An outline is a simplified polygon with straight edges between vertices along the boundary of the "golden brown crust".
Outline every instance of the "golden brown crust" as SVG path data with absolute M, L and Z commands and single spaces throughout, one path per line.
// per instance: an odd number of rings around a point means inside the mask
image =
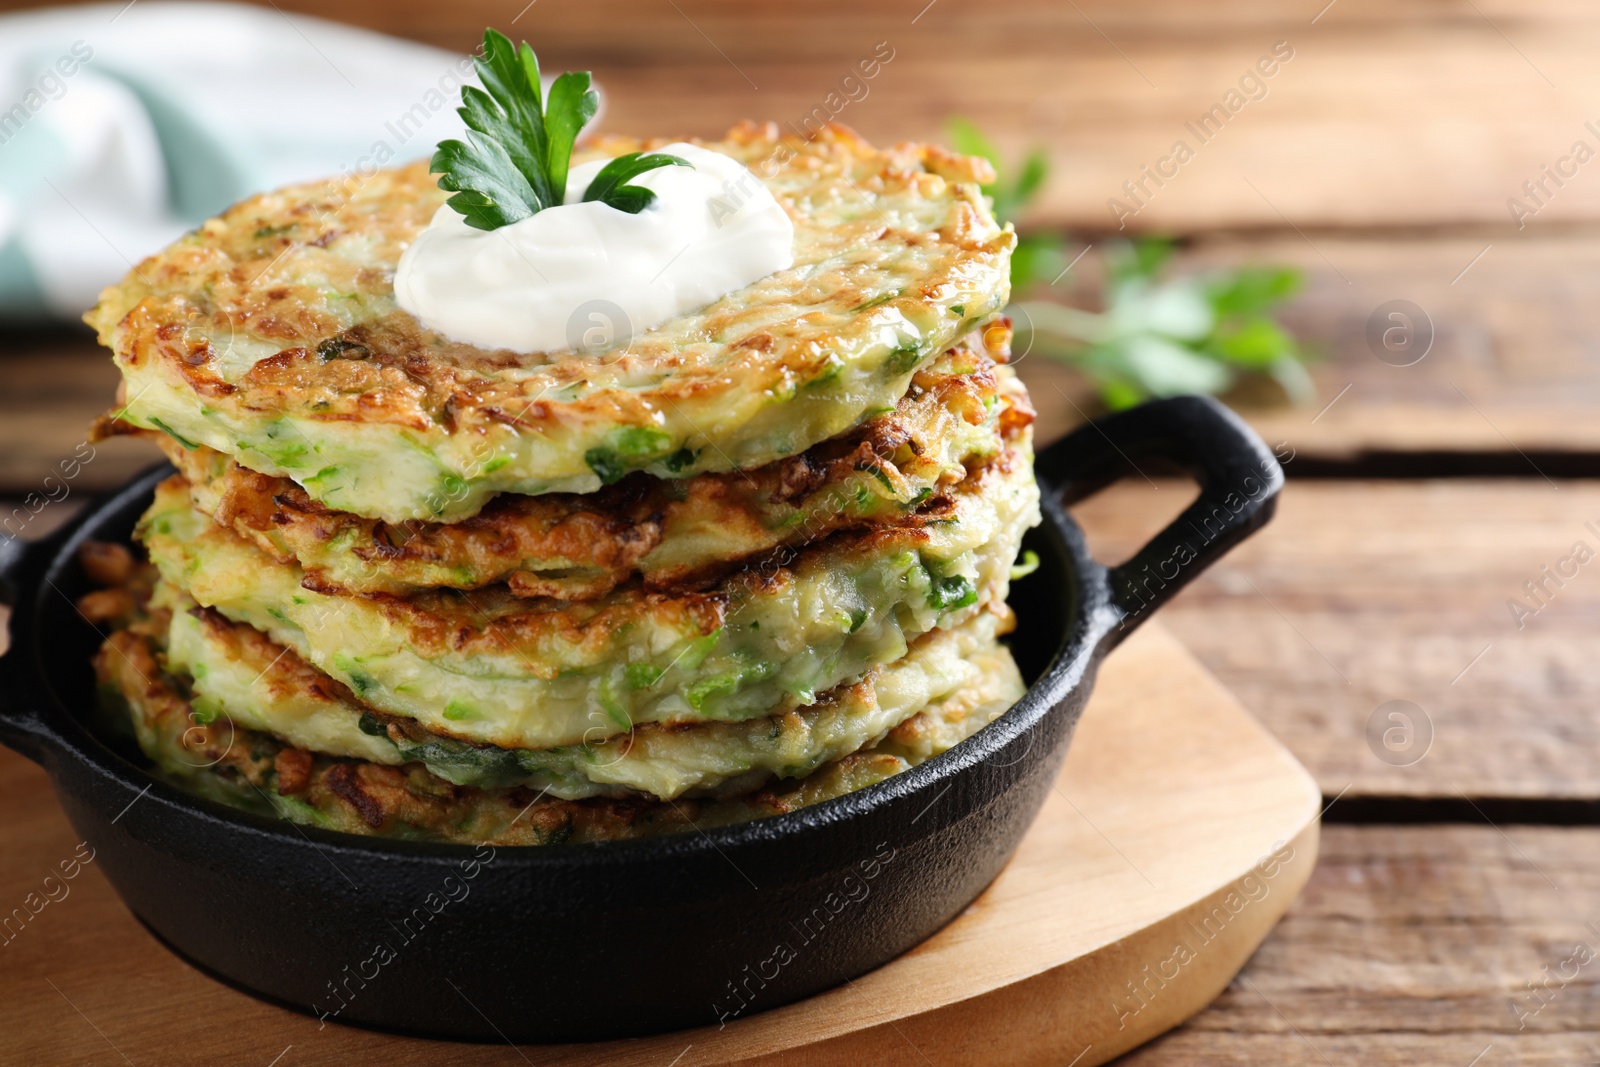
M 540 677 L 559 673 L 543 663 L 548 642 L 607 648 L 625 631 L 649 620 L 666 628 L 708 636 L 724 627 L 730 604 L 773 593 L 795 580 L 795 554 L 781 551 L 770 558 L 750 563 L 719 579 L 657 591 L 628 586 L 591 601 L 570 601 L 551 598 L 516 598 L 505 587 L 490 587 L 467 595 L 447 589 L 425 589 L 409 595 L 369 594 L 363 599 L 375 605 L 387 624 L 406 634 L 407 646 L 425 659 L 447 653 L 500 655 L 511 649 Z M 842 569 L 851 561 L 897 552 L 914 553 L 933 542 L 931 529 L 957 520 L 994 486 L 1015 476 L 1028 457 L 1018 449 L 1009 448 L 986 461 L 960 485 L 930 499 L 895 522 L 871 529 L 841 532 L 807 547 L 813 551 L 827 550 Z M 186 489 L 176 476 L 163 485 L 163 493 L 174 494 Z
M 1013 234 L 995 224 L 974 180 L 987 166 L 931 146 L 903 145 L 880 151 L 838 126 L 809 141 L 776 136 L 775 127 L 743 126 L 711 146 L 752 166 L 796 222 L 795 266 L 642 334 L 602 358 L 570 352 L 525 354 L 477 349 L 432 332 L 395 304 L 392 279 L 401 254 L 446 199 L 423 163 L 349 179 L 293 187 L 245 201 L 140 265 L 87 316 L 129 379 L 130 420 L 233 454 L 251 468 L 296 478 L 315 496 L 348 510 L 395 519 L 469 515 L 495 492 L 590 491 L 606 473 L 586 456 L 613 445 L 619 428 L 659 435 L 660 447 L 619 451 L 625 468 L 690 473 L 760 465 L 845 430 L 903 382 L 901 346 L 925 359 L 1003 306 Z M 376 486 L 374 473 L 408 447 L 432 455 L 439 481 L 426 486 Z M 623 151 L 661 143 L 611 139 L 594 151 Z M 790 402 L 809 384 L 836 380 L 840 386 Z
M 908 503 L 1023 434 L 1034 418 L 1022 389 L 985 354 L 958 347 L 918 373 L 898 407 L 829 442 L 753 471 L 701 475 L 675 484 L 638 474 L 593 494 L 501 495 L 473 517 L 452 524 L 418 521 L 389 523 L 327 508 L 289 479 L 259 474 L 208 448 L 186 448 L 167 435 L 135 430 L 154 439 L 189 484 L 194 505 L 280 562 L 301 564 L 307 586 L 320 592 L 407 593 L 426 587 L 473 589 L 504 581 L 516 597 L 599 598 L 638 572 L 654 590 L 678 588 L 762 551 L 807 543 L 843 529 L 898 521 Z
M 617 840 L 668 834 L 780 814 L 877 781 L 905 768 L 905 761 L 893 755 L 856 753 L 805 779 L 725 800 L 557 799 L 522 788 L 492 789 L 457 786 L 412 763 L 399 767 L 323 756 L 286 746 L 269 735 L 239 728 L 225 719 L 203 722 L 175 680 L 163 673 L 152 624 L 111 632 L 95 657 L 94 666 L 100 685 L 127 705 L 142 747 L 163 770 L 215 800 L 258 810 L 271 810 L 298 821 L 348 833 L 502 845 L 536 845 Z

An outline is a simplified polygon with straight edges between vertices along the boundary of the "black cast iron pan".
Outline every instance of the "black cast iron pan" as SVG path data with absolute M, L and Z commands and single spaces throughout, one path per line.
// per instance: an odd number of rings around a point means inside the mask
M 616 844 L 491 849 L 367 840 L 256 817 L 200 800 L 152 776 L 136 757 L 91 733 L 93 632 L 76 613 L 72 600 L 88 589 L 74 560 L 83 539 L 125 540 L 166 468 L 149 472 L 45 541 L 0 545 L 0 568 L 14 607 L 11 650 L 0 659 L 0 739 L 46 768 L 74 828 L 96 849 L 96 863 L 137 917 L 177 952 L 211 973 L 280 1003 L 339 1021 L 440 1037 L 547 1042 L 608 1038 L 715 1023 L 794 1001 L 873 969 L 925 939 L 968 905 L 1000 871 L 1033 819 L 1060 765 L 1102 656 L 1183 585 L 1269 518 L 1283 474 L 1257 437 L 1226 409 L 1208 399 L 1180 398 L 1146 405 L 1080 429 L 1039 455 L 1045 522 L 1027 541 L 1042 565 L 1011 593 L 1021 623 L 1011 642 L 1031 688 L 1004 716 L 955 749 L 885 783 L 796 813 L 702 833 Z M 1202 487 L 1197 501 L 1126 563 L 1109 569 L 1094 561 L 1064 507 L 1127 473 L 1164 464 L 1193 471 Z

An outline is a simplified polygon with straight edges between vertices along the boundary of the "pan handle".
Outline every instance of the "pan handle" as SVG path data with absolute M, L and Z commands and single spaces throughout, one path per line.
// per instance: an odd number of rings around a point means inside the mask
M 44 568 L 49 548 L 57 539 L 49 537 L 43 541 L 27 541 L 0 534 L 0 742 L 36 762 L 41 762 L 48 747 L 49 731 L 40 715 L 37 687 L 31 683 L 24 659 L 27 643 L 18 614 L 26 602 L 24 593 L 35 570 Z
M 1175 464 L 1195 476 L 1200 493 L 1184 512 L 1124 563 L 1107 569 L 1111 614 L 1103 639 L 1103 648 L 1113 647 L 1196 576 L 1269 520 L 1284 479 L 1281 467 L 1258 435 L 1226 407 L 1211 398 L 1187 396 L 1151 402 L 1083 426 L 1045 449 L 1036 460 L 1036 471 L 1048 508 L 1060 511 L 1124 477 L 1144 473 L 1142 461 L 1155 461 L 1168 468 Z

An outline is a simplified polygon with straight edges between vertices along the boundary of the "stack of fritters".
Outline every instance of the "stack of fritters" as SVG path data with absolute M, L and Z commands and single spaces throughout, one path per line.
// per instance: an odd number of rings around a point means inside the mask
M 401 252 L 445 199 L 422 165 L 283 191 L 246 201 L 141 265 L 88 316 L 125 376 L 124 406 L 102 421 L 101 432 L 155 435 L 180 472 L 161 485 L 137 535 L 150 557 L 96 613 L 116 623 L 96 663 L 104 687 L 125 705 L 142 749 L 165 771 L 210 796 L 345 831 L 503 844 L 615 839 L 773 815 L 865 786 L 948 749 L 1008 708 L 1023 686 L 999 637 L 1011 624 L 1005 599 L 1022 532 L 1037 521 L 1027 397 L 1004 362 L 1010 230 L 997 227 L 978 189 L 987 164 L 921 145 L 878 152 L 840 127 L 806 143 L 747 125 L 710 147 L 743 161 L 795 220 L 795 266 L 607 349 L 527 355 L 470 348 L 430 331 L 394 304 L 392 277 Z M 613 155 L 652 145 L 614 140 L 595 149 Z

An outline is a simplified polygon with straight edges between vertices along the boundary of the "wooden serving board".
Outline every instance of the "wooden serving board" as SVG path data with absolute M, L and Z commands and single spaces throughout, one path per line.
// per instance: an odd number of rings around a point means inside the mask
M 9 752 L 0 753 L 0 914 L 47 888 L 54 898 L 0 946 L 0 1062 L 24 1064 L 257 1064 L 262 1066 L 430 1064 L 638 1065 L 645 1067 L 829 1064 L 1027 1064 L 1080 1067 L 1103 1063 L 1195 1014 L 1223 989 L 1304 886 L 1317 857 L 1320 793 L 1309 776 L 1164 629 L 1151 623 L 1108 660 L 1054 792 L 1009 866 L 983 896 L 933 939 L 879 970 L 804 1002 L 712 1028 L 598 1045 L 521 1048 L 455 1044 L 392 1036 L 329 1024 L 257 1001 L 200 974 L 162 948 L 124 909 L 91 861 L 62 881 L 61 864 L 83 854 L 38 769 Z

